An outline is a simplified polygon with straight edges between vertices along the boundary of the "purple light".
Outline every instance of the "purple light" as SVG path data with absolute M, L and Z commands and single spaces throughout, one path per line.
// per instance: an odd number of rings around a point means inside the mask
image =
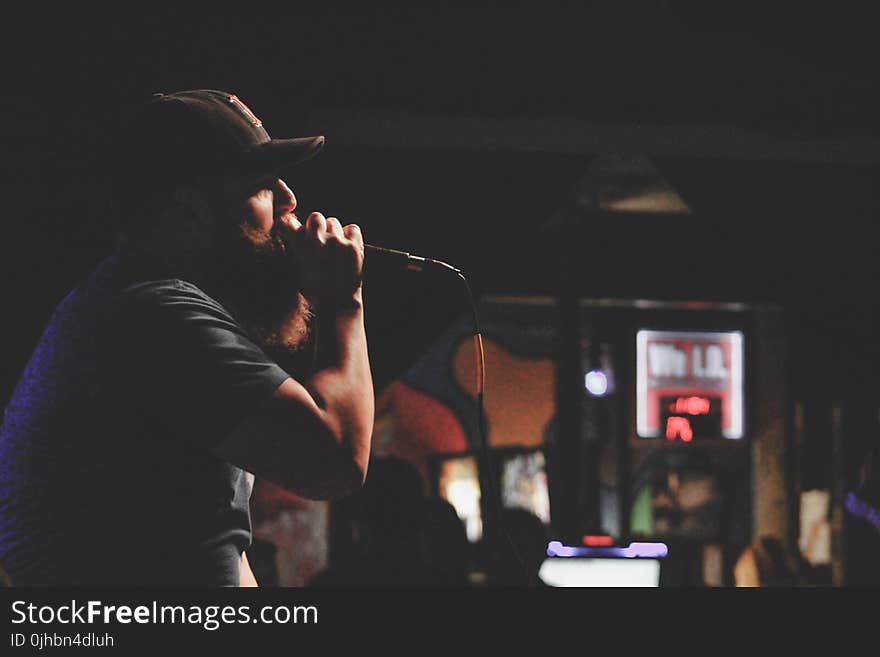
M 874 528 L 880 529 L 880 511 L 861 499 L 851 490 L 844 500 L 844 507 L 853 515 L 864 519 L 876 527 Z
M 581 548 L 563 546 L 561 542 L 557 541 L 552 541 L 548 544 L 547 551 L 547 555 L 550 556 L 569 557 L 574 556 L 578 556 L 578 552 Z
M 578 547 L 564 546 L 560 541 L 551 541 L 547 548 L 547 555 L 559 557 L 588 557 L 592 556 L 599 557 L 640 558 L 662 558 L 667 556 L 668 550 L 666 544 L 658 542 L 631 542 L 628 547 Z
M 666 557 L 668 552 L 667 546 L 663 543 L 645 542 L 634 542 L 629 545 L 629 547 L 624 549 L 625 556 L 630 557 L 659 558 Z

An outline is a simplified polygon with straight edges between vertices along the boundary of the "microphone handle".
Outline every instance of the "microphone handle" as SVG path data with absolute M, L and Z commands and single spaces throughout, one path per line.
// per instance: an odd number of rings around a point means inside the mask
M 380 257 L 396 263 L 407 270 L 420 272 L 431 266 L 440 267 L 452 270 L 456 273 L 460 273 L 460 270 L 446 263 L 440 261 L 411 254 L 407 252 L 388 248 L 371 245 L 364 243 L 365 255 L 373 254 Z

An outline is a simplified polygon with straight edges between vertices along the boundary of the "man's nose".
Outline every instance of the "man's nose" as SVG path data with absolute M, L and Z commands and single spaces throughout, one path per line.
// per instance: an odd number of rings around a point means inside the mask
M 289 187 L 282 179 L 278 179 L 274 196 L 277 215 L 284 215 L 292 211 L 296 208 L 297 202 L 296 198 L 293 192 Z

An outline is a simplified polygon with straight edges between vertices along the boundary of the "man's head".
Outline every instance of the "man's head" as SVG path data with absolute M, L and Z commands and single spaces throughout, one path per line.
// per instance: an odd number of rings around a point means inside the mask
M 321 136 L 287 139 L 274 139 L 269 136 L 260 119 L 234 94 L 215 90 L 201 89 L 154 95 L 151 99 L 132 108 L 122 119 L 120 132 L 123 136 L 112 147 L 113 154 L 110 164 L 121 208 L 137 215 L 139 209 L 136 204 L 144 195 L 163 202 L 172 200 L 176 190 L 201 184 L 222 177 L 267 174 L 309 159 L 321 150 L 325 139 Z M 131 226 L 126 223 L 127 217 L 120 217 L 122 227 L 140 229 L 139 225 Z
M 200 281 L 259 333 L 269 333 L 286 314 L 296 308 L 298 284 L 296 265 L 281 237 L 279 219 L 293 213 L 297 198 L 279 176 L 278 171 L 313 157 L 323 146 L 324 138 L 271 139 L 256 115 L 233 94 L 214 90 L 194 90 L 157 95 L 128 114 L 124 122 L 126 138 L 116 148 L 118 161 L 113 161 L 116 217 L 121 233 L 130 240 L 148 246 L 153 253 L 176 263 L 185 263 L 198 272 Z

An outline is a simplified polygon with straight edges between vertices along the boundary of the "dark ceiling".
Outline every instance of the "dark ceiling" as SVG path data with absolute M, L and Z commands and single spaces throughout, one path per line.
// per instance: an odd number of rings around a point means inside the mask
M 877 49 L 868 15 L 827 10 L 718 9 L 677 2 L 591 3 L 522 2 L 460 5 L 412 3 L 406 8 L 382 9 L 382 2 L 360 9 L 324 3 L 288 4 L 269 11 L 165 8 L 101 10 L 61 9 L 7 22 L 10 73 L 19 87 L 44 97 L 77 94 L 79 103 L 89 104 L 93 94 L 122 97 L 155 89 L 198 85 L 233 86 L 256 105 L 301 98 L 301 106 L 392 107 L 439 113 L 496 116 L 574 116 L 596 120 L 673 123 L 729 123 L 795 136 L 878 134 L 875 68 Z

